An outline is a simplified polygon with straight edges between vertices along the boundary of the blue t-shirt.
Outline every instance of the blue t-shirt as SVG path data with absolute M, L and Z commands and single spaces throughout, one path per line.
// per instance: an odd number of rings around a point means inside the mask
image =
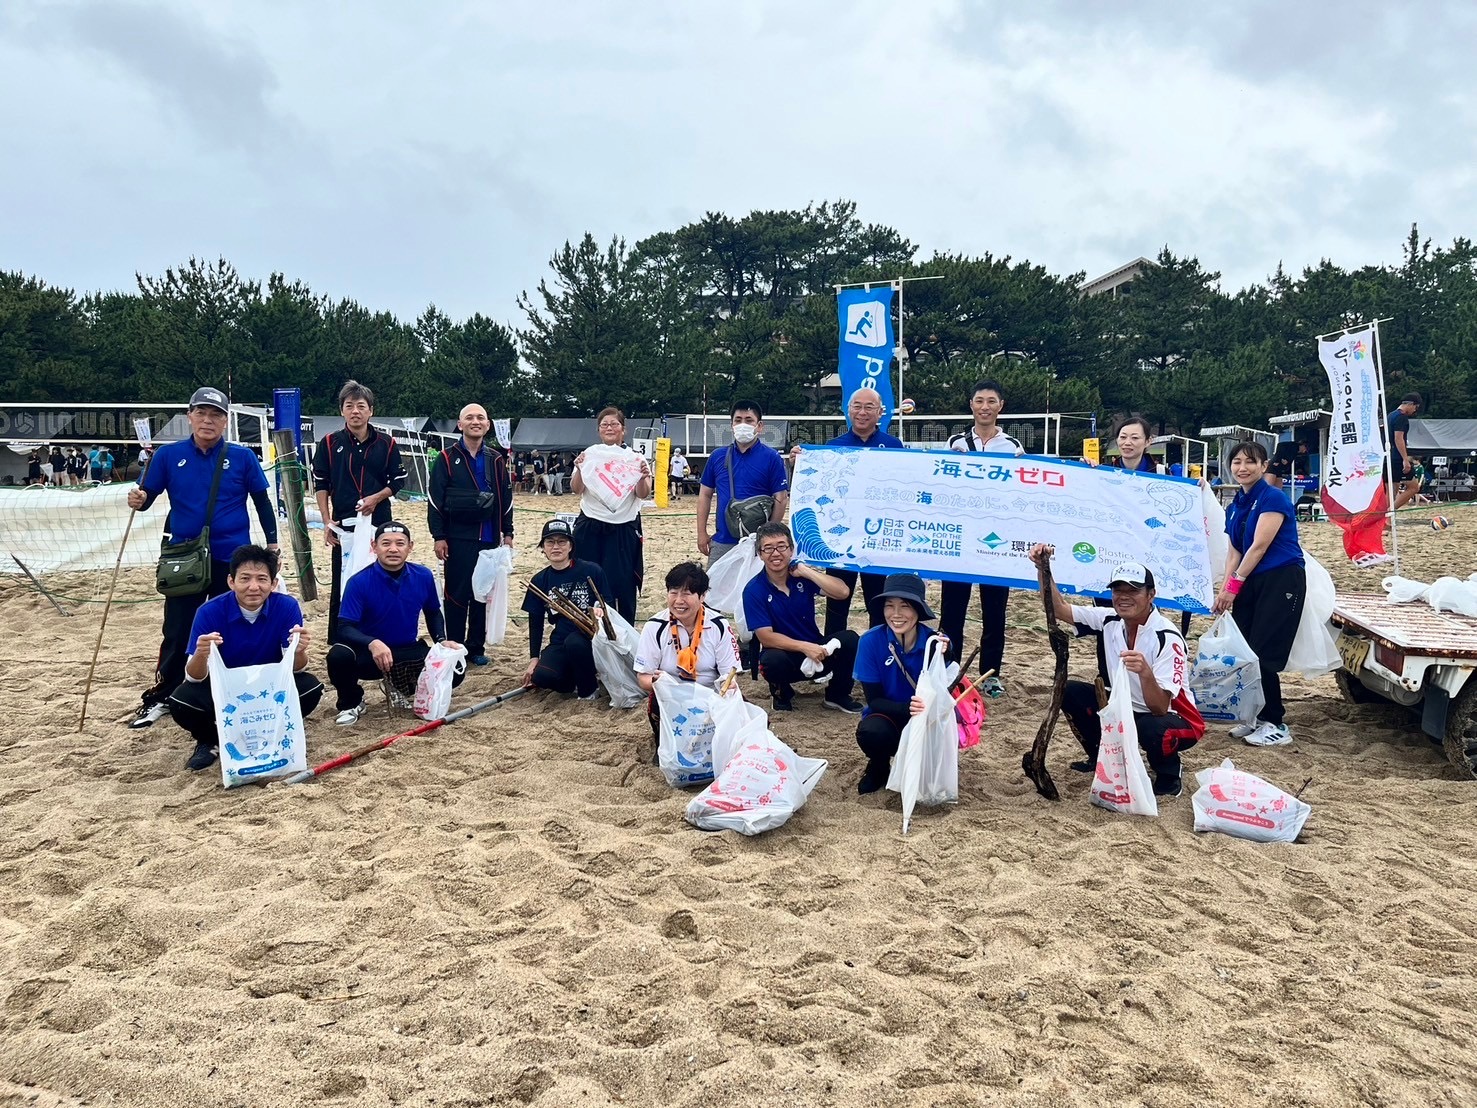
M 1395 436 L 1397 432 L 1406 434 L 1407 450 L 1411 423 L 1410 418 L 1398 407 L 1387 415 L 1388 445 L 1392 458 L 1400 458 L 1402 466 L 1404 456 L 1395 440 Z
M 212 559 L 227 562 L 238 547 L 251 541 L 247 504 L 250 493 L 267 491 L 268 484 L 257 456 L 247 447 L 222 440 L 206 452 L 199 449 L 192 437 L 159 446 L 139 484 L 147 491 L 169 495 L 169 529 L 172 542 L 186 541 L 201 535 L 216 461 L 222 448 L 227 451 L 210 527 L 210 547 Z
M 229 668 L 266 664 L 280 661 L 289 639 L 290 630 L 305 623 L 298 600 L 288 595 L 275 592 L 269 594 L 255 621 L 248 621 L 234 593 L 228 592 L 205 602 L 196 613 L 188 641 L 188 652 L 193 655 L 196 642 L 201 635 L 213 632 L 222 635 L 222 641 L 216 648 L 223 663 Z
M 344 588 L 339 616 L 341 621 L 352 621 L 371 640 L 377 639 L 392 647 L 408 645 L 419 638 L 419 622 L 422 612 L 440 614 L 441 607 L 433 574 L 425 567 L 409 562 L 398 575 L 392 575 L 377 562 L 353 575 Z
M 817 644 L 823 642 L 816 618 L 816 599 L 822 595 L 818 586 L 808 579 L 792 577 L 787 581 L 788 593 L 772 584 L 766 572 L 761 570 L 745 587 L 743 594 L 745 620 L 751 632 L 771 627 L 775 632 L 801 641 Z
M 849 430 L 828 441 L 827 446 L 884 449 L 906 449 L 905 444 L 897 438 L 879 429 L 874 431 L 870 438 L 864 440 L 857 436 L 854 431 Z
M 893 631 L 885 625 L 875 627 L 863 634 L 859 640 L 853 677 L 864 686 L 868 684 L 882 684 L 884 699 L 907 703 L 914 694 L 914 685 L 923 668 L 925 645 L 935 633 L 931 627 L 920 623 L 915 643 L 912 651 L 904 651 Z M 902 673 L 888 645 L 895 646 L 913 683 Z M 869 705 L 863 712 L 864 717 L 874 711 Z
M 1268 484 L 1262 479 L 1250 489 L 1239 491 L 1227 511 L 1225 530 L 1231 544 L 1242 556 L 1254 542 L 1258 522 L 1261 516 L 1269 512 L 1282 515 L 1282 522 L 1271 544 L 1250 575 L 1287 565 L 1304 565 L 1304 559 L 1298 538 L 1294 506 L 1285 492 Z
M 717 517 L 713 541 L 727 545 L 735 544 L 738 539 L 727 530 L 726 508 L 735 495 L 739 501 L 761 495 L 774 496 L 788 488 L 784 462 L 779 453 L 762 442 L 756 442 L 746 452 L 729 445 L 716 450 L 705 465 L 701 481 L 704 486 L 715 489 Z M 728 455 L 733 459 L 733 495 L 730 494 Z

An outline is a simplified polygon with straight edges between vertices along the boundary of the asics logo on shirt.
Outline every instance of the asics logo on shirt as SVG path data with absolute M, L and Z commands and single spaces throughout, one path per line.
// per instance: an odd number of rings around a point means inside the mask
M 177 467 L 183 467 L 186 465 L 187 459 L 182 458 L 177 462 Z

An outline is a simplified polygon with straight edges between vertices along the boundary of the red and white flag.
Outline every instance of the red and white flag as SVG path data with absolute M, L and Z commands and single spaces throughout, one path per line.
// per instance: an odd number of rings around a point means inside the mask
M 1329 377 L 1332 399 L 1328 455 L 1324 462 L 1322 497 L 1326 513 L 1344 532 L 1344 547 L 1350 559 L 1385 553 L 1383 533 L 1388 501 L 1384 470 L 1387 450 L 1381 430 L 1382 415 L 1379 405 L 1381 390 L 1373 325 L 1318 342 L 1319 358 Z

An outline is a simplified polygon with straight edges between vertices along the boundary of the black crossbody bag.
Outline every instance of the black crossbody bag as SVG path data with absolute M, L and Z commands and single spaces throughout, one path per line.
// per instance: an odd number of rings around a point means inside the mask
M 736 499 L 736 491 L 732 453 L 736 446 L 730 446 L 725 452 L 730 493 L 730 500 L 725 511 L 725 522 L 729 533 L 739 540 L 757 531 L 759 527 L 768 522 L 775 506 L 775 497 L 766 495 L 753 496 L 740 501 Z
M 165 597 L 191 597 L 208 591 L 211 578 L 211 560 L 209 542 L 210 526 L 228 447 L 228 443 L 222 442 L 221 451 L 215 466 L 201 533 L 197 538 L 177 543 L 161 543 L 161 551 L 156 570 L 156 590 Z

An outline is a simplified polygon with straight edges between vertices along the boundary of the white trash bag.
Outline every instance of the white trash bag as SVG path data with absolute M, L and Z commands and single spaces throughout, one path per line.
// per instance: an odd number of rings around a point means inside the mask
M 1433 582 L 1426 594 L 1426 599 L 1436 612 L 1449 611 L 1477 618 L 1477 583 L 1450 576 L 1441 576 Z
M 1112 687 L 1108 705 L 1100 711 L 1101 734 L 1090 797 L 1091 804 L 1124 814 L 1158 817 L 1158 804 L 1139 744 L 1127 669 L 1119 659 L 1112 677 Z
M 653 687 L 659 710 L 658 764 L 669 785 L 675 788 L 685 788 L 713 780 L 713 742 L 715 723 L 714 709 L 720 698 L 715 691 L 695 682 L 687 681 L 664 674 L 656 679 Z
M 720 775 L 738 748 L 739 736 L 752 721 L 759 720 L 767 728 L 768 714 L 758 705 L 745 700 L 736 690 L 729 695 L 717 698 L 713 708 L 714 730 L 712 749 L 712 760 L 715 777 Z
M 1257 776 L 1237 769 L 1228 758 L 1219 766 L 1197 772 L 1196 777 L 1199 787 L 1192 797 L 1195 831 L 1216 831 L 1258 842 L 1294 842 L 1299 835 L 1311 811 L 1309 805 Z
M 1400 576 L 1392 575 L 1382 579 L 1382 588 L 1387 594 L 1387 602 L 1393 604 L 1414 602 L 1426 598 L 1430 586 L 1418 581 Z
M 225 788 L 299 773 L 307 769 L 305 734 L 293 673 L 293 664 L 298 638 L 293 634 L 280 662 L 233 668 L 226 667 L 218 650 L 211 650 L 206 660 L 219 738 L 219 758 Z
M 442 642 L 431 646 L 418 679 L 412 708 L 416 717 L 425 720 L 436 720 L 444 718 L 450 708 L 455 676 L 465 670 L 467 655 L 466 647 Z
M 341 573 L 341 588 L 356 573 L 374 563 L 377 559 L 373 547 L 375 527 L 369 516 L 357 516 L 351 526 L 346 528 L 336 524 L 330 524 L 340 541 Z
M 1228 610 L 1221 614 L 1199 641 L 1189 681 L 1190 689 L 1202 716 L 1207 720 L 1253 724 L 1265 703 L 1258 660 L 1231 614 Z
M 747 642 L 752 636 L 746 625 L 743 607 L 743 591 L 749 581 L 764 568 L 757 551 L 755 539 L 751 536 L 743 539 L 715 562 L 709 571 L 710 588 L 705 602 L 715 610 L 732 615 L 735 629 L 740 641 Z
M 510 577 L 513 564 L 513 552 L 510 547 L 500 544 L 495 547 L 481 551 L 473 568 L 472 587 L 473 600 L 486 604 L 486 643 L 498 646 L 505 640 L 509 605 Z
M 584 459 L 579 469 L 585 489 L 612 512 L 619 510 L 642 479 L 642 457 L 634 451 L 623 446 L 599 444 L 586 448 L 583 452 Z
M 733 830 L 746 835 L 755 835 L 782 826 L 804 803 L 828 766 L 826 760 L 802 758 L 769 731 L 766 714 L 754 705 L 744 705 L 750 712 L 736 711 L 748 718 L 732 737 L 720 766 L 717 753 L 721 742 L 715 738 L 715 768 L 718 773 L 713 783 L 689 803 L 684 814 L 687 821 L 704 830 Z
M 1341 667 L 1342 660 L 1337 648 L 1336 638 L 1329 622 L 1336 598 L 1335 586 L 1327 569 L 1310 554 L 1304 551 L 1306 581 L 1305 600 L 1299 625 L 1284 672 L 1295 672 L 1312 677 L 1334 672 Z
M 647 697 L 636 679 L 634 663 L 640 635 L 616 610 L 606 608 L 606 614 L 616 633 L 615 641 L 608 639 L 602 626 L 592 639 L 592 651 L 598 678 L 609 696 L 613 708 L 630 709 L 644 703 Z
M 1229 539 L 1225 531 L 1225 509 L 1214 489 L 1202 482 L 1200 486 L 1201 504 L 1206 528 L 1213 582 L 1225 580 L 1229 544 Z
M 935 805 L 956 802 L 958 798 L 958 733 L 953 700 L 947 679 L 942 640 L 935 636 L 930 638 L 925 649 L 925 660 L 917 682 L 916 695 L 925 703 L 925 711 L 910 718 L 903 730 L 886 788 L 900 794 L 903 808 L 903 834 L 908 832 L 915 804 Z

